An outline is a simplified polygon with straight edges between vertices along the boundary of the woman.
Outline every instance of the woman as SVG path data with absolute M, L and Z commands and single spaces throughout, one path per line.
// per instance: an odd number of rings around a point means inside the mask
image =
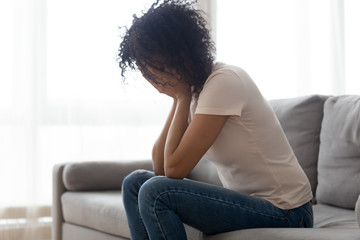
M 274 113 L 249 76 L 240 68 L 219 63 L 214 63 L 214 45 L 210 38 L 205 21 L 191 3 L 184 1 L 166 1 L 153 4 L 149 10 L 140 17 L 135 16 L 131 27 L 127 31 L 119 49 L 119 63 L 123 77 L 127 69 L 139 69 L 143 75 L 159 92 L 167 95 L 173 99 L 173 105 L 163 130 L 154 145 L 152 155 L 154 172 L 138 170 L 127 176 L 123 183 L 123 198 L 132 239 L 186 239 L 183 222 L 207 234 L 214 234 L 248 228 L 291 227 L 312 227 L 313 221 L 311 203 L 312 195 L 309 182 L 290 147 Z M 214 163 L 222 183 L 223 187 L 192 181 L 185 178 L 203 156 Z

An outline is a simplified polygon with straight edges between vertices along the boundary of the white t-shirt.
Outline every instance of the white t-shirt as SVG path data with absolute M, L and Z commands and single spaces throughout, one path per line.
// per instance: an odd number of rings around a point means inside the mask
M 197 114 L 226 115 L 230 116 L 219 135 L 204 157 L 214 163 L 224 187 L 239 192 L 266 199 L 278 207 L 284 209 L 292 209 L 304 204 L 312 199 L 312 194 L 310 184 L 304 172 L 298 162 L 289 144 L 277 118 L 271 107 L 261 94 L 253 81 L 245 71 L 237 67 L 216 63 L 213 68 L 212 74 L 208 77 L 198 98 L 193 100 L 191 106 L 191 119 Z

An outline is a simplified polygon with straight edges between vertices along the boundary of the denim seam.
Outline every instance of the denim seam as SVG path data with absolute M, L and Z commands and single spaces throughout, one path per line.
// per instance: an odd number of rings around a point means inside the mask
M 164 232 L 159 222 L 159 219 L 157 214 L 156 207 L 158 200 L 162 195 L 166 194 L 166 192 L 162 194 L 159 194 L 157 198 L 155 200 L 153 206 L 153 210 L 156 220 L 156 224 L 158 227 L 164 239 L 166 239 Z

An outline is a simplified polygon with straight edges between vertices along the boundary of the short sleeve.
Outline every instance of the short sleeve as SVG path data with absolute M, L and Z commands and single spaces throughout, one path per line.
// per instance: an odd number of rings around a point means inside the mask
M 200 94 L 195 112 L 195 114 L 227 115 L 236 116 L 240 116 L 246 103 L 247 99 L 247 95 L 245 87 L 246 85 L 243 80 L 237 74 L 230 70 L 220 70 L 222 71 L 215 72 L 210 76 L 204 85 L 203 89 Z

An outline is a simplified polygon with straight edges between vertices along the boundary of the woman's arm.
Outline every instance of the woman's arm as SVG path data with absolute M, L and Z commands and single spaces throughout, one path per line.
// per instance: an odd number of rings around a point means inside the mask
M 153 149 L 153 161 L 155 174 L 162 175 L 172 178 L 182 178 L 186 177 L 199 161 L 214 142 L 221 131 L 229 116 L 215 115 L 196 114 L 189 125 L 188 119 L 190 108 L 190 104 L 192 96 L 190 87 L 180 81 L 175 77 L 166 76 L 165 84 L 156 84 L 149 81 L 159 92 L 168 95 L 174 99 L 174 103 L 172 109 L 162 132 L 159 138 L 156 142 Z M 160 76 L 159 80 L 164 80 Z
M 165 150 L 164 169 L 166 177 L 177 178 L 182 178 L 186 177 L 199 161 L 214 142 L 221 131 L 229 116 L 216 115 L 196 114 L 190 124 L 188 124 L 188 117 L 191 98 L 186 95 L 181 96 L 176 98 L 177 102 L 175 111 L 168 133 L 165 144 Z
M 165 175 L 164 168 L 164 152 L 165 144 L 169 129 L 176 109 L 177 103 L 176 99 L 174 99 L 173 105 L 162 131 L 160 135 L 156 141 L 153 147 L 152 152 L 153 169 L 155 174 L 158 175 Z
M 165 155 L 167 160 L 164 165 L 165 176 L 166 175 L 168 176 L 169 171 L 169 166 L 171 166 L 171 162 L 169 161 L 169 157 L 173 154 L 180 142 L 185 132 L 188 127 L 188 120 L 190 107 L 191 97 L 185 96 L 178 98 L 180 99 L 175 98 L 176 100 L 174 116 L 169 129 L 165 147 L 164 151 L 164 155 Z

